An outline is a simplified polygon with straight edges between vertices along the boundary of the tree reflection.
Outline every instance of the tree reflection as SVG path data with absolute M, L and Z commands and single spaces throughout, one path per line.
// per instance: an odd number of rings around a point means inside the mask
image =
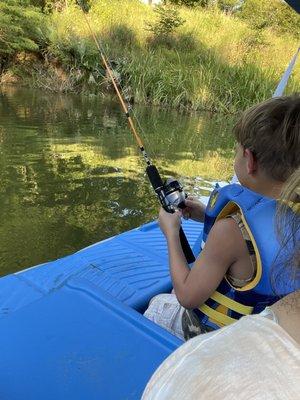
M 0 273 L 4 274 L 68 254 L 95 242 L 137 226 L 156 217 L 159 205 L 144 175 L 145 166 L 117 103 L 108 99 L 102 99 L 98 97 L 60 96 L 11 87 L 2 89 L 0 93 L 0 238 L 1 242 L 0 259 Z M 142 135 L 146 148 L 163 174 L 189 178 L 189 190 L 193 192 L 194 177 L 205 177 L 211 179 L 228 179 L 232 173 L 233 141 L 230 131 L 234 119 L 208 114 L 189 116 L 172 111 L 138 108 L 136 112 L 143 127 Z

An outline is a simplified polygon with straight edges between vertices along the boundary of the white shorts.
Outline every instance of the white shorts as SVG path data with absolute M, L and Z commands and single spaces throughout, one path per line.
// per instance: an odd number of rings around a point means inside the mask
M 144 314 L 145 317 L 152 321 L 161 326 L 176 336 L 183 340 L 184 340 L 182 325 L 182 315 L 185 309 L 180 304 L 177 299 L 175 294 L 171 293 L 172 294 L 160 294 L 152 298 L 147 309 Z

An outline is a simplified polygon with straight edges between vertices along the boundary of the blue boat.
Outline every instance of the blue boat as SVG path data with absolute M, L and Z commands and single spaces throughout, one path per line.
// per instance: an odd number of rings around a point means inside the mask
M 158 293 L 169 292 L 172 288 L 169 272 L 167 250 L 165 240 L 155 221 L 95 244 L 67 257 L 0 278 L 0 330 L 1 334 L 0 353 L 0 400 L 60 400 L 139 399 L 151 375 L 164 359 L 182 343 L 179 339 L 147 319 L 142 314 L 152 297 Z M 183 227 L 194 252 L 198 252 L 203 224 L 184 220 Z
M 0 400 L 112 400 L 139 399 L 150 377 L 163 360 L 183 342 L 179 339 L 147 319 L 142 314 L 152 297 L 159 293 L 169 292 L 172 288 L 169 272 L 166 243 L 156 222 L 152 222 L 130 231 L 92 245 L 70 256 L 0 278 Z M 203 225 L 192 221 L 183 221 L 183 227 L 195 255 L 199 253 Z M 296 53 L 276 90 L 276 96 L 281 96 L 297 57 Z M 299 0 L 285 0 L 292 7 L 300 13 Z

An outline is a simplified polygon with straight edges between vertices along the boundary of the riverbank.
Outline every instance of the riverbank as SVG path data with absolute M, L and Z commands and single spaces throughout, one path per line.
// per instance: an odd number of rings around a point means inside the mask
M 296 38 L 287 33 L 279 33 L 269 28 L 257 29 L 236 16 L 226 14 L 217 9 L 189 8 L 179 7 L 179 15 L 185 22 L 172 33 L 167 35 L 158 35 L 146 29 L 149 24 L 154 24 L 157 17 L 152 8 L 137 1 L 120 0 L 116 1 L 105 0 L 94 4 L 89 13 L 91 25 L 98 36 L 119 78 L 127 99 L 132 102 L 177 108 L 189 111 L 196 110 L 206 110 L 233 113 L 271 96 L 282 74 L 298 45 Z M 29 53 L 19 53 L 2 73 L 1 83 L 21 84 L 41 88 L 55 92 L 81 92 L 105 95 L 112 90 L 111 85 L 100 62 L 96 49 L 89 34 L 81 11 L 76 6 L 70 6 L 64 9 L 45 16 L 43 20 L 45 41 L 43 50 Z M 300 91 L 300 72 L 298 68 L 289 83 L 287 93 Z

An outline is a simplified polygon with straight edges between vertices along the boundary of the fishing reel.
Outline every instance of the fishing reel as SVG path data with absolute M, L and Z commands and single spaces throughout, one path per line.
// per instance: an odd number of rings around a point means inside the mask
M 160 202 L 162 206 L 167 212 L 174 213 L 177 209 L 181 209 L 185 208 L 185 200 L 187 196 L 184 191 L 182 186 L 179 181 L 173 178 L 169 178 L 163 185 L 155 190 L 159 198 Z
M 184 192 L 182 185 L 176 180 L 170 177 L 164 184 L 157 169 L 154 165 L 148 165 L 146 169 L 147 174 L 151 184 L 157 195 L 163 208 L 168 212 L 173 213 L 179 208 L 185 208 L 185 200 L 187 196 Z
M 162 206 L 167 212 L 174 213 L 177 209 L 181 209 L 185 208 L 185 200 L 187 196 L 184 192 L 182 185 L 175 179 L 168 179 L 164 184 L 157 169 L 154 165 L 151 164 L 147 166 L 146 171 L 151 184 L 157 195 Z M 189 264 L 195 262 L 195 257 L 181 226 L 179 232 L 181 245 L 186 259 Z

